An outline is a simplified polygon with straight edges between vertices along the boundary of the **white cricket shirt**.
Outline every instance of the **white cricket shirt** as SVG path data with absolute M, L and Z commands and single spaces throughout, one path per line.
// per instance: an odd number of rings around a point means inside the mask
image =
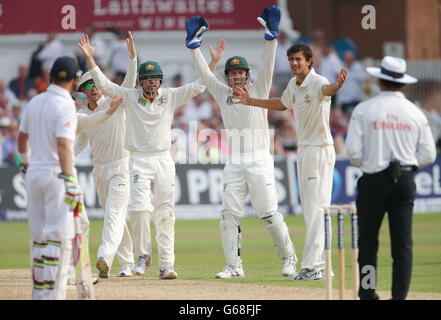
M 357 105 L 351 116 L 345 146 L 345 150 L 352 163 L 357 166 L 365 173 L 374 173 L 384 170 L 389 166 L 389 162 L 394 158 L 400 161 L 401 165 L 415 165 L 421 168 L 434 162 L 436 155 L 436 149 L 428 121 L 424 114 L 400 92 L 382 91 L 379 95 Z
M 296 77 L 291 79 L 283 93 L 281 99 L 282 104 L 289 109 L 293 109 L 295 120 L 296 132 L 299 146 L 320 146 L 333 145 L 333 139 L 330 130 L 329 120 L 330 114 L 331 97 L 322 95 L 322 86 L 329 84 L 328 80 L 315 72 L 314 68 L 312 68 L 300 86 L 295 85 L 297 81 Z
M 57 148 L 57 138 L 66 138 L 71 140 L 72 155 L 73 157 L 73 149 L 77 126 L 77 119 L 75 105 L 70 93 L 66 90 L 57 85 L 51 84 L 47 89 L 47 91 L 40 94 L 35 97 L 29 102 L 20 122 L 20 131 L 29 135 L 29 139 L 31 154 L 29 168 L 40 167 L 48 167 L 59 166 L 59 160 Z
M 129 157 L 129 153 L 125 148 L 125 143 L 126 131 L 125 124 L 126 118 L 123 104 L 121 105 L 108 120 L 98 126 L 87 130 L 79 135 L 75 148 L 75 155 L 79 154 L 89 143 L 93 156 L 93 163 L 101 165 L 117 161 Z M 89 109 L 87 101 L 83 102 L 82 106 L 79 112 L 78 116 L 85 114 L 90 118 L 102 111 L 107 111 L 113 98 L 103 95 L 97 102 L 97 108 L 93 111 Z M 130 59 L 127 72 L 121 87 L 134 88 L 136 81 L 137 58 Z
M 171 127 L 174 111 L 181 106 L 187 103 L 192 97 L 202 93 L 205 89 L 200 80 L 188 84 L 177 88 L 160 88 L 158 91 L 159 94 L 151 104 L 143 98 L 141 90 L 135 89 L 123 88 L 110 81 L 102 72 L 97 65 L 90 71 L 97 86 L 107 95 L 112 97 L 116 94 L 123 96 L 125 102 L 122 107 L 124 107 L 126 114 L 126 133 L 125 148 L 131 152 L 154 153 L 164 152 L 170 150 L 171 144 Z
M 258 151 L 270 151 L 270 139 L 268 123 L 268 109 L 240 104 L 235 104 L 232 97 L 233 89 L 224 83 L 218 80 L 211 71 L 207 62 L 201 52 L 199 48 L 195 49 L 189 49 L 195 66 L 199 75 L 209 91 L 220 107 L 224 125 L 233 139 L 230 139 L 230 146 L 232 154 L 239 153 L 250 153 Z M 267 99 L 271 88 L 277 42 L 273 41 L 266 41 L 264 55 L 260 70 L 257 79 L 250 85 L 249 90 L 252 97 L 263 99 Z M 234 138 L 235 135 L 240 138 Z

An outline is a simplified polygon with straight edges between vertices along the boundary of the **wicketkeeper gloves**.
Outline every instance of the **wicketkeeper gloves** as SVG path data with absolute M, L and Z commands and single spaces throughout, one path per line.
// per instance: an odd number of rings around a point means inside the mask
M 279 26 L 281 15 L 280 9 L 276 6 L 272 5 L 268 8 L 267 6 L 263 11 L 262 14 L 257 19 L 265 28 L 265 34 L 264 36 L 265 40 L 273 40 L 277 38 L 279 34 Z
M 204 17 L 199 16 L 195 16 L 190 19 L 191 20 L 186 20 L 186 32 L 187 30 L 186 45 L 187 47 L 193 49 L 200 47 L 200 46 L 202 39 L 202 34 L 209 29 L 209 26 Z
M 70 210 L 73 211 L 76 207 L 78 210 L 78 212 L 81 212 L 83 207 L 83 194 L 81 188 L 77 182 L 76 178 L 74 176 L 61 173 L 57 176 L 65 181 L 66 192 L 65 195 L 65 202 L 70 205 Z

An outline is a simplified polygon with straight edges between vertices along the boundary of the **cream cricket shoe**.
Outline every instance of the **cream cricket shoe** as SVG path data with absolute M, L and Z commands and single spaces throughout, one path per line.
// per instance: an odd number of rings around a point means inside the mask
M 234 267 L 236 266 L 227 265 L 222 271 L 216 274 L 216 278 L 223 279 L 239 278 L 243 278 L 244 276 L 244 272 L 242 266 Z
M 178 275 L 177 272 L 175 272 L 173 267 L 168 267 L 164 269 L 160 269 L 160 272 L 159 279 L 177 279 Z
M 132 275 L 132 265 L 128 264 L 122 264 L 120 270 L 118 274 L 119 277 L 131 277 Z
M 142 275 L 147 272 L 148 267 L 151 265 L 151 257 L 148 255 L 143 255 L 145 256 L 140 256 L 138 261 L 134 267 L 134 271 L 136 275 Z
M 284 259 L 284 263 L 283 268 L 282 275 L 288 277 L 288 276 L 292 276 L 296 271 L 296 267 L 297 259 L 293 256 L 289 256 Z

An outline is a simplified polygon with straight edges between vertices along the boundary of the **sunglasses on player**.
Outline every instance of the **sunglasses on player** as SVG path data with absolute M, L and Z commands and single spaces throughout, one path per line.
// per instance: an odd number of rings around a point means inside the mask
M 86 90 L 90 90 L 94 88 L 94 87 L 97 88 L 96 84 L 92 82 L 87 83 L 84 87 Z

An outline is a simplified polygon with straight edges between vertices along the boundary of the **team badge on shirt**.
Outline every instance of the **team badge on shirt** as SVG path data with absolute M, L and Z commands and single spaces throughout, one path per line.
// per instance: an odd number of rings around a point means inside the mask
M 304 100 L 306 103 L 310 103 L 311 101 L 311 97 L 307 94 L 304 98 Z
M 228 105 L 232 105 L 234 103 L 233 100 L 232 96 L 229 96 L 226 101 L 226 102 Z
M 161 96 L 158 101 L 158 106 L 162 105 L 163 104 L 167 103 L 168 99 L 167 101 L 167 97 L 165 97 Z
M 133 176 L 134 180 L 133 182 L 136 183 L 139 181 L 139 176 L 140 175 L 136 174 Z
M 293 94 L 292 97 L 292 103 L 295 104 L 296 98 L 295 94 Z

